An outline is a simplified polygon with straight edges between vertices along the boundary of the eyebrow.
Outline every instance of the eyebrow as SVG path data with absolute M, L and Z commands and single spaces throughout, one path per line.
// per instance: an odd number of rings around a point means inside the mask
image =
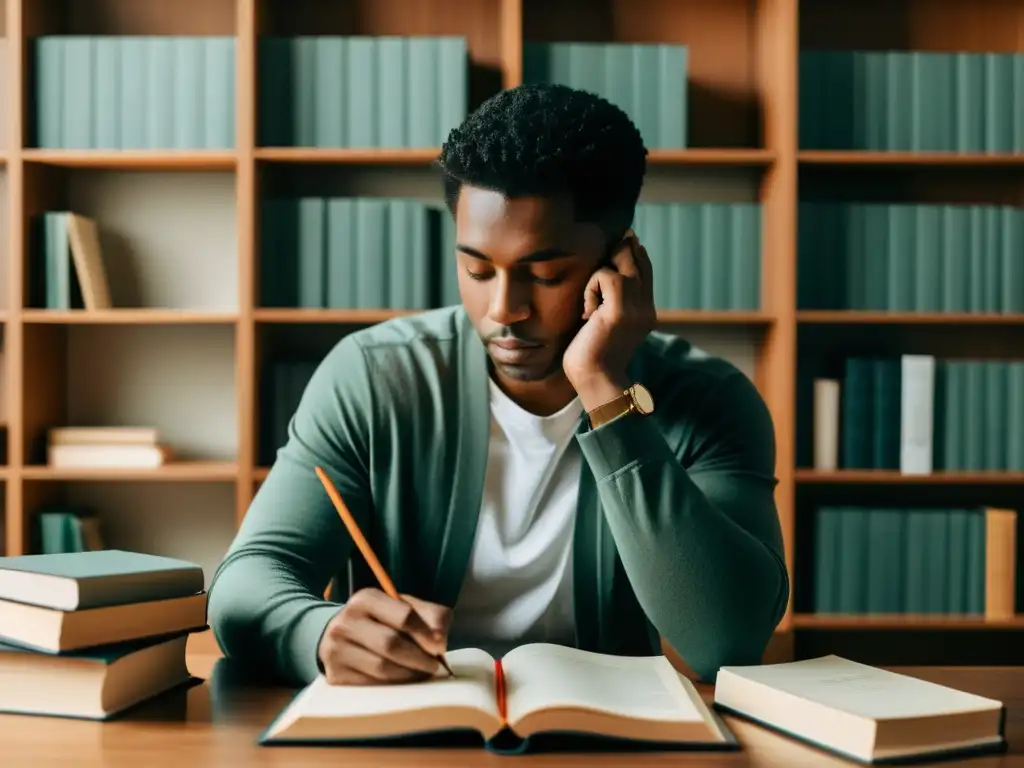
M 569 256 L 571 252 L 563 248 L 551 247 L 533 252 L 517 259 L 517 263 L 534 263 L 550 261 Z M 460 251 L 472 257 L 487 261 L 492 261 L 487 255 L 471 247 L 461 244 L 457 244 L 456 248 Z

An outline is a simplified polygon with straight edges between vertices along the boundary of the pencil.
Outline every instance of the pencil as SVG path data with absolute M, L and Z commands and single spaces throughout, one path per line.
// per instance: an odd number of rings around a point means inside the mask
M 315 471 L 354 542 L 376 577 L 383 591 L 391 598 L 398 600 L 402 599 L 390 578 L 370 546 L 344 502 L 341 498 L 334 485 L 321 468 L 317 466 Z M 442 653 L 435 657 L 450 676 L 455 676 Z

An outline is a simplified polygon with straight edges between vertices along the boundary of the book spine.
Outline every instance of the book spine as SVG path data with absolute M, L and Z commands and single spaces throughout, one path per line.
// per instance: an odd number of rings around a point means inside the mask
M 208 75 L 205 62 L 208 47 L 202 38 L 182 37 L 171 40 L 173 65 L 172 77 L 173 87 L 171 99 L 173 108 L 172 139 L 171 145 L 178 149 L 205 147 L 204 122 L 210 118 L 205 101 L 206 79 Z
M 94 122 L 92 127 L 95 147 L 99 149 L 115 150 L 121 147 L 120 125 L 119 116 L 121 112 L 120 104 L 119 71 L 121 66 L 120 55 L 121 47 L 117 38 L 103 37 L 94 40 L 95 70 L 95 103 L 93 113 Z
M 164 149 L 173 146 L 174 106 L 172 102 L 172 96 L 174 92 L 174 65 L 172 39 L 164 36 L 151 36 L 144 40 L 143 49 L 146 62 L 145 97 L 146 125 L 145 149 Z
M 351 104 L 347 103 L 345 91 L 341 84 L 346 83 L 346 38 L 332 35 L 316 37 L 312 40 L 313 56 L 316 62 L 315 83 L 309 84 L 315 88 L 316 99 L 313 107 L 314 139 L 315 146 L 330 148 L 346 146 L 346 107 L 350 108 Z
M 356 304 L 355 278 L 358 272 L 353 246 L 354 214 L 354 201 L 349 198 L 340 197 L 327 199 L 326 203 L 328 220 L 327 225 L 327 305 L 332 308 L 354 308 Z
M 375 57 L 378 75 L 377 122 L 379 133 L 377 139 L 378 146 L 395 148 L 408 146 L 408 122 L 405 114 L 410 96 L 408 84 L 407 40 L 403 37 L 394 36 L 384 36 L 376 40 Z M 339 105 L 343 102 L 338 98 Z
M 298 259 L 299 275 L 298 306 L 304 308 L 321 308 L 325 307 L 326 268 L 324 236 L 325 232 L 325 200 L 314 197 L 305 197 L 298 200 Z
M 406 106 L 406 113 L 408 121 L 406 133 L 410 146 L 419 148 L 440 146 L 440 139 L 435 128 L 440 122 L 439 111 L 438 53 L 436 41 L 431 38 L 413 37 L 408 40 L 408 79 L 410 99 Z

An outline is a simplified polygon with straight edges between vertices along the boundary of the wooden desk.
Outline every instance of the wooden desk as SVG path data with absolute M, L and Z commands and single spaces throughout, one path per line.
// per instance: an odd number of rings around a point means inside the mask
M 228 766 L 353 766 L 406 768 L 411 765 L 445 768 L 463 766 L 534 765 L 597 768 L 601 766 L 747 766 L 781 768 L 823 768 L 855 765 L 750 724 L 726 717 L 744 748 L 736 753 L 637 753 L 503 757 L 480 750 L 433 750 L 306 748 L 256 747 L 255 738 L 292 695 L 291 691 L 260 686 L 239 679 L 231 665 L 209 652 L 190 653 L 190 670 L 204 683 L 159 698 L 114 721 L 103 723 L 49 718 L 0 715 L 0 764 L 5 768 L 217 768 Z M 900 671 L 1006 701 L 1008 709 L 1009 754 L 974 759 L 944 765 L 968 765 L 973 768 L 1024 767 L 1024 668 L 913 668 Z M 702 692 L 709 701 L 712 691 L 705 686 Z

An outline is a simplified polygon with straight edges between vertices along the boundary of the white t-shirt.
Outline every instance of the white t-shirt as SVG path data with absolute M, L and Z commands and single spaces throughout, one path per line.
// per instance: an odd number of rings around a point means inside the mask
M 573 646 L 575 639 L 572 587 L 572 549 L 581 458 L 574 436 L 583 407 L 577 398 L 550 416 L 536 416 L 518 406 L 491 380 L 490 385 L 491 430 L 481 510 L 469 566 L 449 631 L 450 647 L 480 647 L 498 656 L 526 642 L 550 642 Z

